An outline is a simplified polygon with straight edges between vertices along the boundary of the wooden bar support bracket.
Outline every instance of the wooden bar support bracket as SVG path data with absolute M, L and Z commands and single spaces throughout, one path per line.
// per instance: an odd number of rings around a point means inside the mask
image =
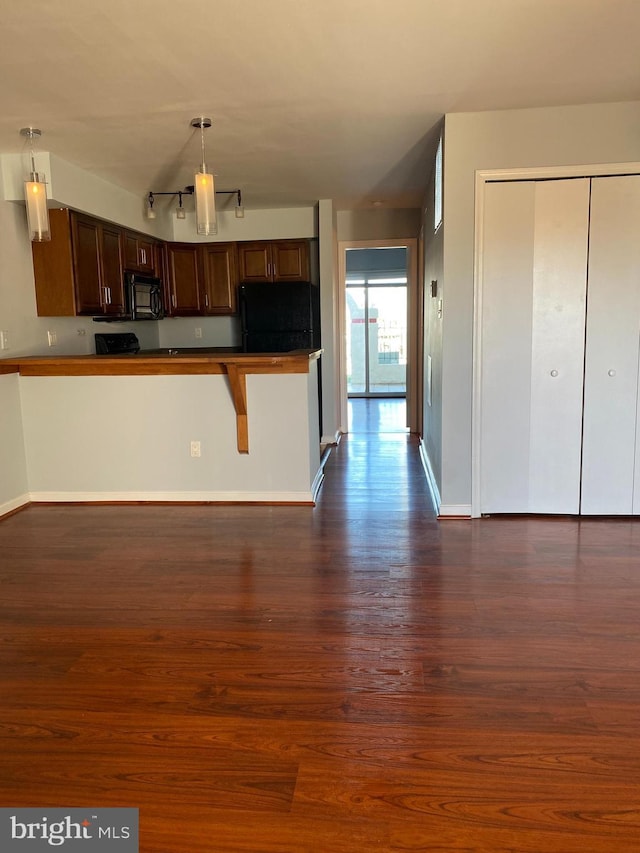
M 247 403 L 246 386 L 246 370 L 236 364 L 228 363 L 225 365 L 236 413 L 237 435 L 237 447 L 239 453 L 249 453 L 248 430 Z

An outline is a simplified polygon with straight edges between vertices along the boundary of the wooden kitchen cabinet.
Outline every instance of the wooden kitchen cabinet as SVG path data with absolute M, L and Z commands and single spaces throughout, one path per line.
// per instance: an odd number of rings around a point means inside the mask
M 310 277 L 309 244 L 307 240 L 283 240 L 281 241 L 266 241 L 244 242 L 238 243 L 239 277 L 240 282 L 258 282 L 273 283 L 291 281 L 308 281 Z
M 73 214 L 70 219 L 72 235 L 72 251 L 76 300 L 76 314 L 102 314 L 100 263 L 100 235 L 97 221 L 81 216 Z
M 214 243 L 200 247 L 202 259 L 203 281 L 203 313 L 210 315 L 226 315 L 236 313 L 237 309 L 237 292 L 238 280 L 237 251 L 235 243 Z
M 198 244 L 178 243 L 168 243 L 166 247 L 170 302 L 167 308 L 169 313 L 173 316 L 196 316 L 202 313 L 201 294 L 203 287 L 203 278 L 201 266 L 201 257 Z
M 121 228 L 64 208 L 49 211 L 51 238 L 50 242 L 32 243 L 37 308 L 39 316 L 65 316 L 119 314 L 124 310 Z
M 126 305 L 123 280 L 122 246 L 122 233 L 120 228 L 104 222 L 100 227 L 101 281 L 103 300 L 103 314 L 124 314 L 126 310 Z
M 237 301 L 237 268 L 236 243 L 188 244 L 167 243 L 166 247 L 170 300 L 169 311 L 174 316 L 225 315 L 235 313 Z
M 155 241 L 144 235 L 129 231 L 125 231 L 123 239 L 124 247 L 124 269 L 128 271 L 138 272 L 149 275 L 155 276 L 157 272 L 156 255 L 156 248 Z

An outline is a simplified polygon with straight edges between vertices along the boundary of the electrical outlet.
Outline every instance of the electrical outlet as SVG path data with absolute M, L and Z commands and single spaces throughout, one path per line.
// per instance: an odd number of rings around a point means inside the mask
M 57 345 L 57 333 L 54 331 L 47 331 L 48 345 L 50 347 Z
M 202 337 L 202 328 L 200 327 L 196 327 L 195 330 L 195 338 L 197 339 L 201 339 Z
M 0 350 L 9 350 L 9 334 L 7 330 L 2 330 L 4 331 L 0 331 Z
M 198 458 L 201 456 L 201 445 L 200 441 L 191 440 L 190 445 L 190 451 L 191 457 Z

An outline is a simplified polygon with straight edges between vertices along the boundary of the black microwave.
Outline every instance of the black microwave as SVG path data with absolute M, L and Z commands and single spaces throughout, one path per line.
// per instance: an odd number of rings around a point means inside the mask
M 136 273 L 128 272 L 124 276 L 125 293 L 127 304 L 127 312 L 132 320 L 159 320 L 164 318 L 163 290 L 162 281 L 158 278 L 141 275 Z

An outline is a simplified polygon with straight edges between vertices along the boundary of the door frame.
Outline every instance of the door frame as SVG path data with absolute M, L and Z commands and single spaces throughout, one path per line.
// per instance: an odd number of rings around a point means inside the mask
M 556 167 L 534 167 L 510 169 L 477 170 L 475 174 L 475 221 L 474 276 L 473 341 L 472 388 L 472 472 L 471 517 L 481 517 L 481 433 L 482 411 L 481 384 L 482 380 L 482 333 L 483 283 L 482 279 L 484 226 L 484 210 L 485 190 L 488 183 L 499 181 L 548 180 L 568 178 L 586 178 L 640 174 L 640 162 L 628 163 L 579 165 Z
M 418 360 L 418 348 L 417 343 L 419 335 L 417 272 L 418 242 L 417 238 L 390 239 L 338 241 L 339 266 L 337 320 L 339 343 L 338 361 L 340 410 L 340 432 L 348 433 L 348 397 L 346 375 L 346 251 L 350 249 L 373 248 L 392 248 L 405 247 L 407 251 L 407 367 L 406 397 L 407 425 L 412 433 L 417 432 L 417 409 L 418 389 L 422 374 Z

